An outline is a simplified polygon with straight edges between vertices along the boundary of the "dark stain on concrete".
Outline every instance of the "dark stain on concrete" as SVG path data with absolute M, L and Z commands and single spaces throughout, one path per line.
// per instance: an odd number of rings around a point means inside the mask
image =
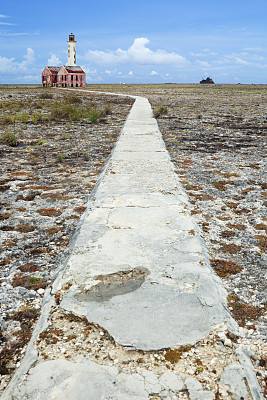
M 96 280 L 100 280 L 101 282 L 93 287 L 89 290 L 85 292 L 80 293 L 75 296 L 76 300 L 83 302 L 102 302 L 110 300 L 112 297 L 121 295 L 129 293 L 134 291 L 140 288 L 145 281 L 146 276 L 150 273 L 148 269 L 144 268 L 137 268 L 127 271 L 119 271 L 119 272 L 106 275 L 100 275 L 95 277 Z

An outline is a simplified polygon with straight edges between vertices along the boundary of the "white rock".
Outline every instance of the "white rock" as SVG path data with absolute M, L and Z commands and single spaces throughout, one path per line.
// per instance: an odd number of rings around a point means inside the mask
M 42 288 L 41 288 L 37 290 L 37 293 L 41 295 L 44 294 L 45 290 Z
M 158 377 L 151 371 L 143 371 L 142 374 L 145 380 L 145 389 L 150 393 L 159 393 L 161 390 L 161 386 L 159 383 Z
M 214 400 L 215 398 L 215 394 L 209 391 L 200 390 L 198 391 L 192 390 L 194 391 L 189 391 L 190 395 L 190 399 L 193 400 Z
M 166 371 L 160 378 L 160 383 L 164 388 L 165 389 L 170 389 L 170 390 L 175 392 L 183 389 L 184 388 L 184 384 L 182 379 L 181 377 L 176 375 L 172 372 L 170 371 Z
M 203 389 L 201 384 L 197 379 L 190 377 L 191 378 L 187 378 L 185 381 L 186 388 L 189 390 L 198 391 Z

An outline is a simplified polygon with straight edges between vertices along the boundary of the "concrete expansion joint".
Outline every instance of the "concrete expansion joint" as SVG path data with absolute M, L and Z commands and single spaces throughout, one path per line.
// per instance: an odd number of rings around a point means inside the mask
M 176 399 L 205 400 L 221 398 L 225 400 L 259 400 L 263 398 L 248 354 L 238 343 L 238 327 L 227 309 L 226 293 L 220 280 L 210 268 L 208 254 L 198 226 L 194 223 L 190 213 L 191 206 L 176 175 L 147 99 L 137 96 L 128 96 L 136 99 L 116 146 L 88 202 L 88 208 L 71 242 L 68 258 L 59 268 L 51 289 L 46 292 L 41 315 L 22 363 L 1 400 L 85 400 L 151 400 Z

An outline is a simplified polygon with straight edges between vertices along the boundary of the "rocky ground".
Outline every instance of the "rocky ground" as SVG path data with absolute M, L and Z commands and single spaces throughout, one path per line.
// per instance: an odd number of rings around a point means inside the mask
M 7 146 L 7 135 L 2 139 L 1 154 L 2 165 L 1 187 L 1 250 L 0 259 L 2 283 L 1 288 L 3 362 L 0 373 L 4 374 L 2 389 L 18 365 L 38 312 L 45 287 L 51 282 L 55 269 L 66 256 L 68 243 L 83 210 L 89 194 L 105 162 L 130 107 L 131 100 L 94 95 L 78 95 L 82 103 L 66 98 L 71 95 L 57 91 L 52 99 L 39 99 L 44 90 L 1 90 L 1 131 L 20 129 L 18 147 Z M 94 86 L 89 89 L 147 96 L 152 105 L 179 179 L 187 193 L 192 205 L 192 213 L 202 230 L 211 259 L 211 265 L 221 278 L 228 293 L 229 308 L 241 327 L 241 337 L 236 341 L 252 351 L 252 358 L 258 379 L 267 397 L 266 356 L 266 229 L 266 170 L 267 86 L 134 85 Z M 191 375 L 208 382 L 206 388 L 210 389 L 223 362 L 220 352 L 221 339 L 228 347 L 229 338 L 220 332 L 192 349 L 182 349 L 180 354 L 172 350 L 152 354 L 119 355 L 126 350 L 119 348 L 104 331 L 83 321 L 76 321 L 72 316 L 60 315 L 55 309 L 55 323 L 40 338 L 38 346 L 43 359 L 52 359 L 63 350 L 69 358 L 73 346 L 77 346 L 77 357 L 86 333 L 88 337 L 88 358 L 119 365 L 123 357 L 123 368 L 132 372 L 141 367 L 152 370 L 165 368 L 176 371 L 187 368 Z M 64 103 L 88 109 L 86 117 L 76 121 L 68 120 L 68 113 L 52 112 L 64 98 Z M 28 112 L 30 122 L 25 122 L 26 117 L 7 123 L 3 116 Z M 210 351 L 216 359 L 213 370 L 206 368 L 205 360 Z M 27 107 L 16 111 L 4 103 L 22 102 Z M 90 121 L 90 110 L 100 110 L 97 125 Z
M 0 372 L 2 376 L 0 388 L 2 391 L 19 363 L 31 334 L 33 325 L 39 314 L 40 306 L 45 289 L 52 281 L 55 271 L 67 254 L 69 241 L 86 206 L 86 202 L 108 158 L 133 102 L 129 99 L 89 94 L 84 94 L 43 89 L 1 89 L 0 94 L 0 150 L 1 164 L 0 187 L 0 274 L 1 278 L 0 295 L 1 318 L 0 345 L 1 355 Z

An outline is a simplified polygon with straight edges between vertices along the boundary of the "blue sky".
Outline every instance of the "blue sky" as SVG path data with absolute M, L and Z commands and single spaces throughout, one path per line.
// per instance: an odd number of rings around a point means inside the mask
M 69 33 L 74 32 L 77 42 L 77 64 L 85 68 L 88 83 L 160 83 L 167 82 L 188 83 L 199 82 L 203 77 L 211 76 L 216 83 L 267 83 L 267 0 L 182 0 L 137 0 L 133 1 L 121 0 L 98 1 L 87 0 L 42 2 L 30 0 L 24 1 L 12 0 L 0 6 L 0 83 L 39 83 L 42 70 L 47 65 L 61 65 L 67 63 L 67 42 Z

